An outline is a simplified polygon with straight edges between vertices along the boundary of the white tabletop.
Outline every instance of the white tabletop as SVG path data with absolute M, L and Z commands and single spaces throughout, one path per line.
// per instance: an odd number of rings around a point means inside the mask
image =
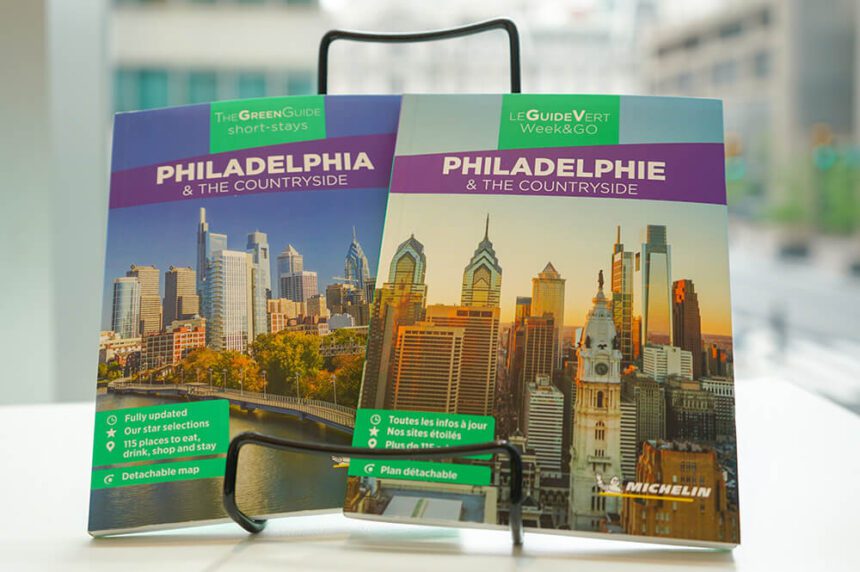
M 695 566 L 711 569 L 828 571 L 860 569 L 860 552 L 856 547 L 860 504 L 855 483 L 860 473 L 860 417 L 787 382 L 767 378 L 737 383 L 742 546 L 731 552 L 693 549 L 526 533 L 524 547 L 514 551 L 505 532 L 384 524 L 348 519 L 339 514 L 286 518 L 271 521 L 267 530 L 253 538 L 232 523 L 180 530 L 95 540 L 86 533 L 93 406 L 86 404 L 0 407 L 0 483 L 4 494 L 0 512 L 0 570 L 109 570 L 116 572 L 171 570 L 191 571 L 252 570 L 363 570 L 404 572 L 419 569 L 486 571 L 525 569 L 552 571 L 689 569 Z

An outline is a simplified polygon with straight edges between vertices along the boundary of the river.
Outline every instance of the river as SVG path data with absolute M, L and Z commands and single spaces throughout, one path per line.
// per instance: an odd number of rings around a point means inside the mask
M 294 511 L 342 507 L 345 491 L 346 469 L 333 469 L 330 457 L 276 451 L 251 445 L 243 448 L 237 480 L 237 505 L 247 514 L 259 516 Z M 227 517 L 222 505 L 222 479 L 192 480 L 92 490 L 90 508 L 90 531 L 102 531 L 221 518 Z M 231 438 L 241 432 L 252 431 L 288 438 L 348 445 L 352 442 L 350 435 L 315 422 L 264 411 L 247 412 L 231 406 L 230 421 Z M 170 399 L 108 393 L 98 396 L 97 405 L 99 411 L 178 402 Z

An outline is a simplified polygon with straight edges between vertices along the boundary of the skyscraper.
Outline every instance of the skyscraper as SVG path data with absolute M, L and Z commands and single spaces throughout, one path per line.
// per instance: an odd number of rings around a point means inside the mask
M 136 277 L 120 277 L 113 280 L 113 293 L 111 329 L 121 338 L 136 338 L 140 336 L 140 283 Z
M 400 326 L 412 325 L 423 319 L 427 288 L 425 283 L 426 259 L 423 245 L 412 236 L 398 246 L 390 263 L 388 279 L 377 292 L 373 303 L 369 328 L 367 353 L 360 399 L 360 407 L 371 408 L 381 408 L 390 407 L 391 395 L 389 388 L 394 359 L 394 353 Z
M 628 401 L 623 398 L 620 405 L 621 413 L 621 431 L 620 435 L 621 469 L 624 480 L 631 480 L 635 479 L 635 475 L 637 455 L 636 424 L 636 405 L 634 401 Z
M 704 358 L 701 329 L 701 322 L 698 298 L 692 280 L 684 279 L 673 282 L 672 289 L 672 324 L 674 344 L 692 354 L 692 373 L 694 379 L 701 379 L 703 372 Z
M 177 267 L 171 266 L 165 274 L 165 292 L 163 300 L 163 320 L 165 329 L 169 327 L 174 321 L 191 319 L 196 315 L 200 314 L 200 304 L 199 297 L 196 293 L 196 273 L 191 267 Z
M 644 347 L 643 356 L 643 364 L 642 371 L 651 378 L 659 382 L 664 382 L 670 377 L 680 377 L 693 380 L 693 362 L 691 353 L 675 346 L 659 345 L 653 345 Z
M 529 448 L 534 450 L 543 475 L 561 477 L 562 442 L 564 415 L 564 395 L 551 382 L 548 375 L 538 375 L 535 381 L 529 384 L 527 391 L 527 405 L 525 409 L 525 419 L 523 425 Z
M 255 336 L 267 331 L 268 327 L 267 320 L 267 302 L 271 297 L 271 269 L 269 248 L 267 235 L 259 230 L 248 234 L 246 249 L 251 256 L 252 268 L 253 323 Z
M 197 236 L 197 264 L 196 273 L 197 293 L 200 298 L 200 303 L 201 307 L 205 307 L 205 285 L 208 263 L 213 253 L 218 251 L 227 249 L 227 235 L 214 233 L 210 232 L 208 223 L 206 219 L 206 209 L 201 207 L 199 213 L 199 222 Z
M 277 261 L 280 297 L 299 302 L 303 302 L 312 296 L 318 295 L 318 283 L 317 272 L 304 271 L 303 257 L 290 243 L 278 256 Z
M 461 328 L 463 332 L 462 353 L 462 362 L 458 387 L 458 397 L 454 412 L 466 414 L 491 415 L 494 401 L 498 353 L 499 325 L 499 307 L 430 305 L 426 307 L 425 318 L 427 322 L 435 325 Z
M 344 276 L 348 282 L 353 285 L 358 289 L 363 291 L 371 278 L 368 261 L 358 240 L 356 234 L 355 227 L 353 227 L 353 232 L 352 241 L 349 247 L 345 260 Z
M 603 292 L 601 276 L 598 290 L 587 316 L 582 339 L 577 349 L 576 389 L 570 484 L 570 517 L 571 529 L 597 531 L 608 512 L 619 512 L 616 501 L 600 495 L 596 482 L 598 474 L 608 484 L 614 476 L 622 480 L 621 460 L 621 393 L 620 374 L 622 356 L 615 343 L 616 334 L 611 307 Z
M 563 338 L 565 281 L 549 261 L 543 271 L 536 276 L 532 278 L 532 293 L 531 312 L 532 316 L 543 316 L 550 313 L 553 317 L 556 331 L 553 361 L 555 368 L 560 368 L 562 361 Z
M 664 225 L 647 225 L 646 242 L 642 244 L 638 267 L 642 273 L 642 298 L 643 328 L 642 337 L 643 345 L 652 344 L 672 344 L 671 303 L 670 287 L 671 283 L 671 248 L 667 241 L 667 231 Z
M 391 385 L 390 409 L 430 411 L 450 413 L 455 412 L 458 398 L 458 390 L 461 377 L 461 362 L 464 339 L 464 328 L 442 326 L 425 322 L 420 322 L 415 324 L 399 326 Z
M 613 318 L 618 336 L 620 349 L 624 360 L 628 362 L 634 361 L 633 336 L 633 292 L 634 270 L 634 252 L 624 251 L 624 246 L 621 240 L 621 227 L 618 225 L 616 242 L 613 249 L 611 283 Z
M 248 252 L 220 250 L 212 254 L 209 263 L 206 281 L 206 291 L 207 345 L 217 350 L 232 350 L 245 352 L 254 337 L 252 258 Z
M 161 330 L 162 322 L 162 312 L 160 292 L 160 270 L 153 266 L 146 266 L 132 265 L 126 276 L 137 278 L 140 284 L 140 332 L 141 336 L 157 333 Z
M 525 297 L 519 296 L 516 298 L 515 315 L 515 321 L 518 321 L 522 319 L 531 315 L 531 305 L 532 299 L 529 297 Z
M 547 314 L 540 316 L 529 316 L 522 321 L 523 335 L 523 353 L 521 375 L 519 384 L 521 395 L 520 402 L 525 403 L 525 393 L 530 383 L 536 383 L 538 376 L 549 376 L 551 380 L 554 369 L 554 358 L 557 345 L 557 332 L 556 319 L 551 315 Z
M 489 221 L 489 215 L 487 215 L 484 237 L 476 249 L 471 259 L 464 270 L 461 294 L 461 306 L 471 306 L 498 307 L 500 303 L 500 297 L 502 270 L 488 235 Z

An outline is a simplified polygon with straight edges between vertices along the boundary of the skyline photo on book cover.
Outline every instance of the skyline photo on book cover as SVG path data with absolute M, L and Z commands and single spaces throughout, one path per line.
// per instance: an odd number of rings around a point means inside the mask
M 399 96 L 299 96 L 223 102 L 118 115 L 116 119 L 99 356 L 89 531 L 101 534 L 202 523 L 226 518 L 221 495 L 229 439 L 250 430 L 291 439 L 348 445 L 354 425 L 399 107 Z M 251 514 L 267 515 L 340 508 L 345 482 L 345 465 L 336 459 L 250 448 L 244 451 L 237 482 L 237 503 Z
M 353 445 L 390 448 L 439 446 L 506 438 L 521 450 L 525 467 L 524 523 L 534 529 L 730 546 L 739 542 L 736 442 L 734 422 L 732 337 L 720 102 L 710 100 L 592 96 L 505 96 L 405 96 L 370 325 L 367 356 Z M 398 521 L 476 525 L 506 525 L 510 508 L 505 485 L 511 473 L 505 458 L 483 458 L 436 463 L 352 461 L 345 508 L 347 514 Z

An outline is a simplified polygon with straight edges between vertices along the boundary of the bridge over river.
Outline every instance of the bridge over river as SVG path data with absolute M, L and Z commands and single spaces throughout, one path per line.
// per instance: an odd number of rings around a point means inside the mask
M 312 420 L 349 433 L 353 432 L 355 424 L 355 409 L 323 401 L 232 389 L 224 389 L 196 383 L 184 384 L 143 383 L 128 381 L 115 381 L 108 384 L 108 393 L 147 395 L 181 398 L 193 400 L 226 399 L 232 404 L 247 410 L 260 409 Z

